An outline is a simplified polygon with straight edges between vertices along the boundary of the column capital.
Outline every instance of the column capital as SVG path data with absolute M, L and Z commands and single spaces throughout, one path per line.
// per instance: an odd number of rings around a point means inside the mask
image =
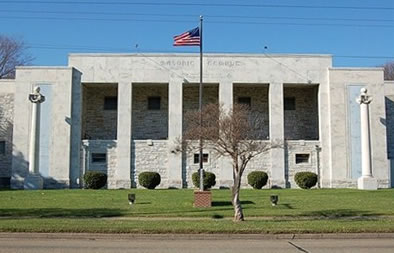
M 370 104 L 372 101 L 372 97 L 366 93 L 369 91 L 365 88 L 361 88 L 360 92 L 360 96 L 355 100 L 361 105 L 362 104 Z

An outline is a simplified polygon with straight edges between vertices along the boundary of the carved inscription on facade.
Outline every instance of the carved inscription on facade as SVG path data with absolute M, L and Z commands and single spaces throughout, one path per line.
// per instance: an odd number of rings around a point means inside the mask
M 190 60 L 161 60 L 160 63 L 161 66 L 172 67 L 190 67 L 199 66 L 199 62 L 198 61 Z M 244 65 L 245 64 L 240 61 L 228 60 L 211 60 L 209 59 L 203 62 L 208 66 L 223 67 L 227 67 L 229 68 L 236 67 Z

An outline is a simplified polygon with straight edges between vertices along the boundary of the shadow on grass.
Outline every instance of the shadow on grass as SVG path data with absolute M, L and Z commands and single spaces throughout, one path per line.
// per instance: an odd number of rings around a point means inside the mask
M 282 203 L 284 204 L 278 204 L 278 207 L 283 207 L 285 209 L 293 209 L 295 208 L 291 206 L 293 205 L 286 203 Z
M 212 219 L 222 219 L 225 217 L 223 215 L 217 214 L 213 214 L 212 217 Z
M 0 209 L 0 217 L 22 217 L 41 218 L 62 217 L 66 218 L 79 217 L 83 218 L 84 217 L 90 218 L 109 217 L 123 216 L 123 215 L 127 214 L 127 210 L 118 209 L 110 208 L 102 208 L 80 209 L 76 209 L 54 208 L 31 208 L 27 209 Z
M 231 201 L 212 201 L 212 206 L 232 206 L 232 205 Z M 250 204 L 255 204 L 255 202 L 251 201 L 241 201 L 241 205 Z
M 327 218 L 332 218 L 349 217 L 354 216 L 352 217 L 359 216 L 377 216 L 382 215 L 382 214 L 370 212 L 370 211 L 361 210 L 349 209 L 331 209 L 327 210 L 322 210 L 318 211 L 306 212 L 302 213 L 301 216 L 319 216 Z

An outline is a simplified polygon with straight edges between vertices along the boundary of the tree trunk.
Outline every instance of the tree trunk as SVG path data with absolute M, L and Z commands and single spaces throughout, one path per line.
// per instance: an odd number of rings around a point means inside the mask
M 240 175 L 237 174 L 239 173 L 234 173 L 234 184 L 232 190 L 232 201 L 234 209 L 234 221 L 243 221 L 244 219 L 244 217 L 241 204 L 239 197 L 241 181 L 241 179 Z

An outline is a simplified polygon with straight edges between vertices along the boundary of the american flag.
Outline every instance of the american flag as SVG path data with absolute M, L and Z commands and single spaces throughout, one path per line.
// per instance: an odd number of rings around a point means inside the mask
M 174 42 L 173 46 L 200 46 L 200 38 L 199 27 L 197 27 L 193 29 L 176 36 L 174 36 Z

